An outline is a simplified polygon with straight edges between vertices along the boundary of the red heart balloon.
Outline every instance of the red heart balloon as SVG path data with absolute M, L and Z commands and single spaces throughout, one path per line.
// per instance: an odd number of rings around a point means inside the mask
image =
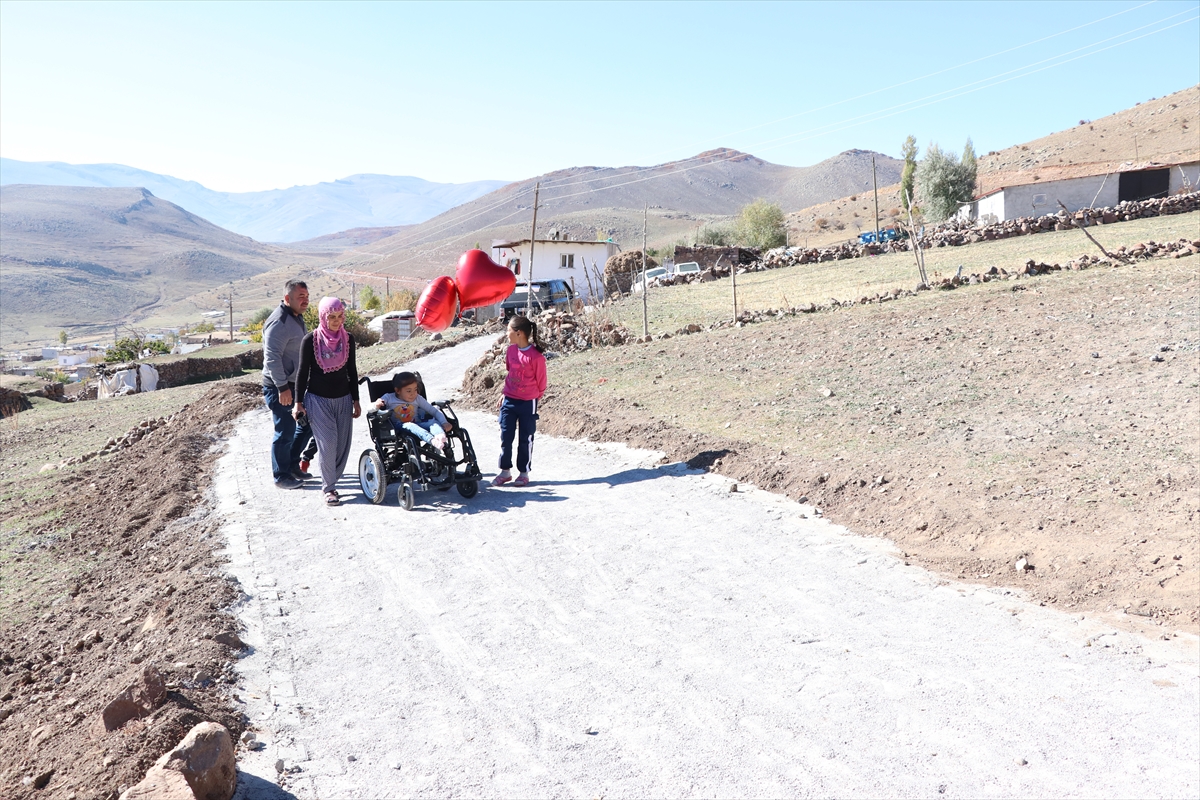
M 496 263 L 481 249 L 473 249 L 464 253 L 460 258 L 457 266 L 456 273 L 460 303 L 463 310 L 471 309 L 499 302 L 509 297 L 516 287 L 516 276 L 512 271 Z
M 458 292 L 454 280 L 448 276 L 439 276 L 428 285 L 419 297 L 415 310 L 415 317 L 418 325 L 431 332 L 441 331 L 449 327 L 454 317 L 458 300 Z

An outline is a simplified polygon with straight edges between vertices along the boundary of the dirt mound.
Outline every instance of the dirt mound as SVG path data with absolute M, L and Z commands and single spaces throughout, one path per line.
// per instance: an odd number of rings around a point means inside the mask
M 226 382 L 213 387 L 202 399 L 177 411 L 168 423 L 147 420 L 124 446 L 76 468 L 72 489 L 46 501 L 40 524 L 15 534 L 23 542 L 5 574 L 16 592 L 39 577 L 44 559 L 82 567 L 75 573 L 40 579 L 39 590 L 56 595 L 50 613 L 22 613 L 23 598 L 12 600 L 14 611 L 0 630 L 0 765 L 0 796 L 16 798 L 39 796 L 115 799 L 120 786 L 137 784 L 148 767 L 199 722 L 212 719 L 239 733 L 243 723 L 231 710 L 232 660 L 240 644 L 232 617 L 224 611 L 237 599 L 238 590 L 221 576 L 219 560 L 213 555 L 219 523 L 197 506 L 210 481 L 219 431 L 262 399 L 255 384 Z M 166 697 L 145 716 L 106 732 L 102 712 L 126 687 L 138 684 L 146 667 L 154 667 L 165 679 Z M 43 781 L 50 794 L 34 791 Z
M 955 579 L 1023 589 L 1042 604 L 1072 611 L 1123 612 L 1161 627 L 1197 631 L 1198 494 L 1195 392 L 1200 350 L 1195 310 L 1197 282 L 1189 261 L 1163 258 L 1130 266 L 1101 266 L 1089 256 L 1086 271 L 1030 268 L 1040 278 L 992 275 L 993 281 L 952 281 L 964 288 L 839 303 L 837 314 L 785 309 L 686 337 L 662 335 L 649 345 L 594 350 L 586 357 L 553 361 L 539 428 L 544 432 L 662 450 L 674 459 L 818 505 L 834 522 L 896 542 L 904 557 Z
M 608 295 L 628 293 L 643 268 L 643 255 L 641 250 L 632 250 L 619 253 L 611 257 L 606 261 L 604 269 L 605 291 Z M 644 264 L 647 270 L 659 267 L 659 262 L 647 254 Z

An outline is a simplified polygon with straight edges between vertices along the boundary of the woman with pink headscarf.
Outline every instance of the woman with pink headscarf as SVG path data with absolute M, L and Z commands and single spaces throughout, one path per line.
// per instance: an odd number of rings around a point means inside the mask
M 319 326 L 306 335 L 302 341 L 294 413 L 297 420 L 306 413 L 318 450 L 318 462 L 326 505 L 335 506 L 341 504 L 336 486 L 343 474 L 350 454 L 352 433 L 352 420 L 360 416 L 361 409 L 358 397 L 358 376 L 355 357 L 355 342 L 345 329 L 345 304 L 337 297 L 325 297 L 319 302 Z

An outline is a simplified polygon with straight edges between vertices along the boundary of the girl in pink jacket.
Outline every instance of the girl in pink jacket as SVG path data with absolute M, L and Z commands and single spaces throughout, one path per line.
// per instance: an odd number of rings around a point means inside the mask
M 529 476 L 537 416 L 537 403 L 544 394 L 547 386 L 546 363 L 537 334 L 536 324 L 524 316 L 516 315 L 508 324 L 509 346 L 506 353 L 506 365 L 508 372 L 504 387 L 499 417 L 501 436 L 500 472 L 493 481 L 493 485 L 499 486 L 512 482 L 514 486 L 527 486 L 530 481 Z M 519 430 L 520 437 L 517 449 L 516 464 L 519 474 L 515 480 L 511 477 L 513 440 Z

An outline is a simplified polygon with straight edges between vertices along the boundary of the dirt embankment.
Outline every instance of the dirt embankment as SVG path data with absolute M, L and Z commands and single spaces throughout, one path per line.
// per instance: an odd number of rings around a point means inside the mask
M 224 577 L 214 550 L 219 547 L 218 524 L 198 508 L 215 465 L 217 434 L 240 414 L 262 401 L 257 385 L 224 382 L 119 453 L 78 466 L 67 490 L 39 504 L 36 517 L 21 499 L 3 515 L 11 525 L 16 518 L 44 520 L 18 533 L 24 544 L 4 570 L 13 609 L 0 632 L 0 797 L 39 797 L 116 798 L 120 787 L 136 784 L 156 758 L 174 746 L 192 726 L 205 719 L 222 723 L 237 735 L 243 722 L 231 709 L 232 660 L 240 645 L 229 609 L 238 591 Z M 166 678 L 166 698 L 147 715 L 108 732 L 101 714 L 125 687 L 138 684 L 148 666 Z M 25 612 L 33 595 L 55 594 L 50 611 Z M 47 560 L 74 572 L 68 577 L 45 570 Z
M 858 306 L 641 344 L 599 349 L 550 361 L 551 389 L 540 408 L 540 431 L 662 450 L 669 457 L 808 502 L 855 532 L 890 538 L 908 559 L 955 579 L 1023 588 L 1038 602 L 1067 610 L 1125 612 L 1166 629 L 1200 630 L 1200 547 L 1194 534 L 1200 519 L 1200 398 L 1200 288 L 1192 259 L 1170 259 L 935 292 L 880 305 Z M 495 393 L 482 379 L 496 364 L 475 368 L 463 388 L 491 408 Z

